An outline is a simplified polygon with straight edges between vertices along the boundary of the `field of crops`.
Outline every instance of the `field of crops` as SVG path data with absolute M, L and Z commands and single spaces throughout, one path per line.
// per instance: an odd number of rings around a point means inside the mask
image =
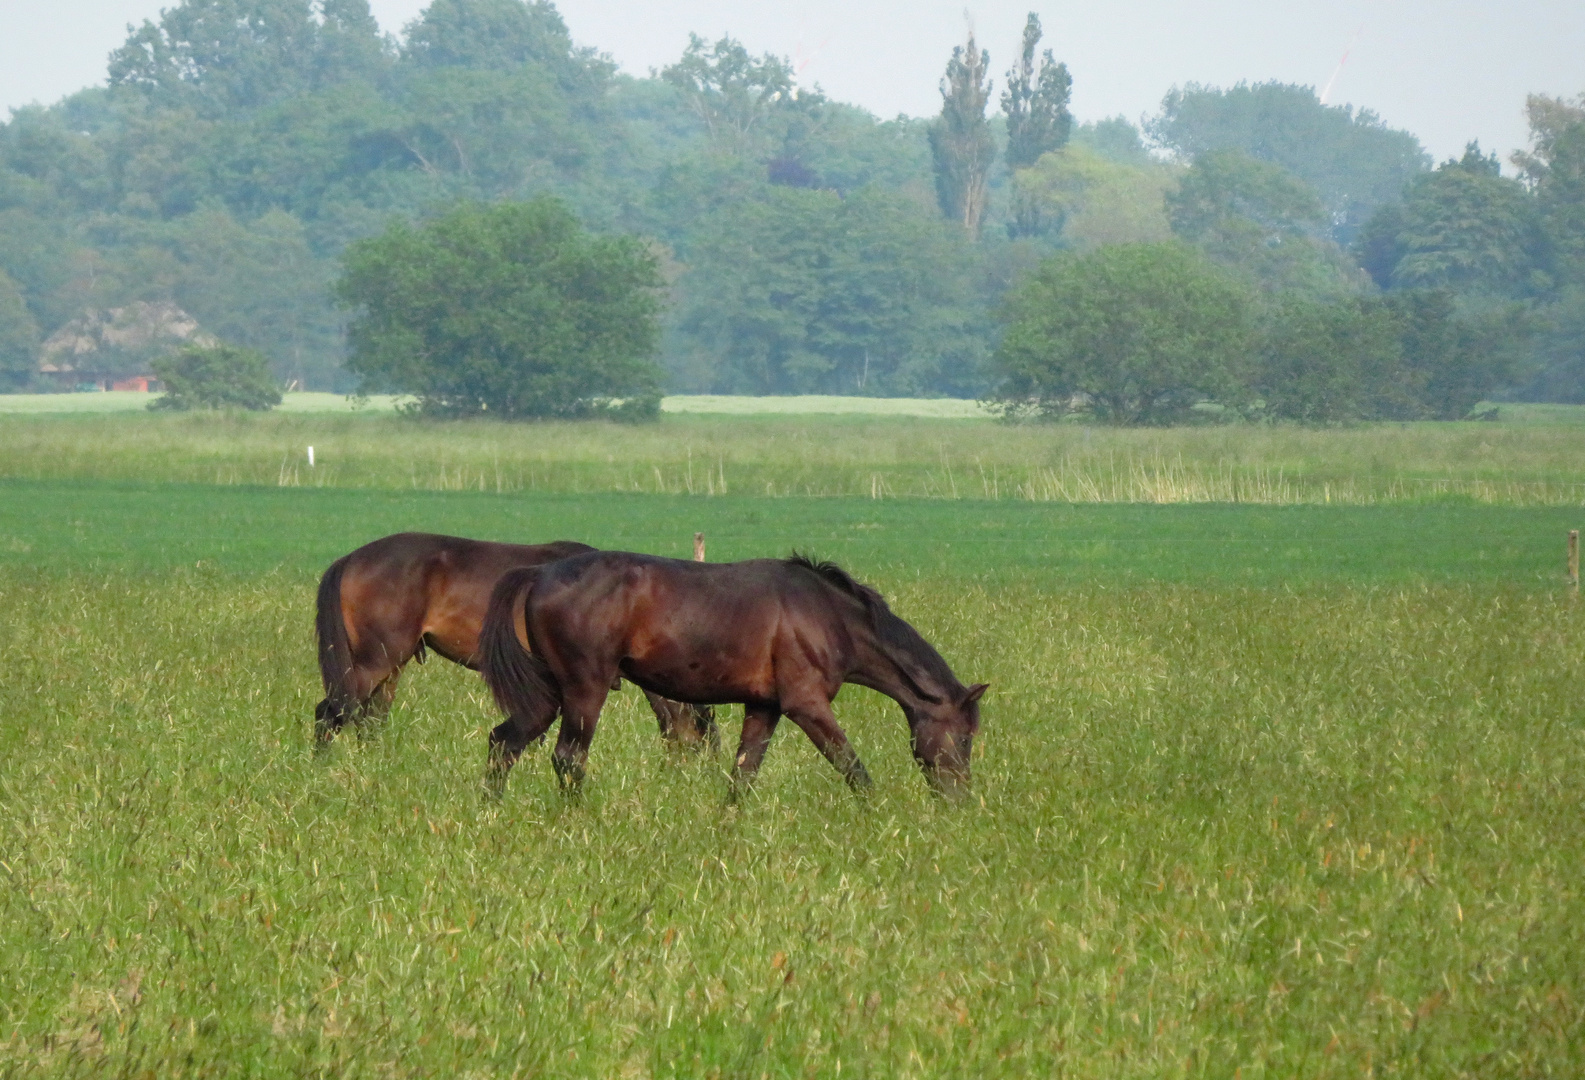
M 1576 429 L 1555 421 L 1329 432 L 1194 430 L 1141 433 L 1011 428 L 969 420 L 668 417 L 659 427 L 423 425 L 388 417 L 97 417 L 0 419 L 0 1076 L 1151 1077 L 1567 1076 L 1585 1071 L 1585 614 L 1563 583 L 1565 531 L 1583 526 Z M 990 681 L 970 800 L 945 806 L 926 794 L 892 703 L 849 687 L 835 707 L 878 783 L 871 797 L 853 798 L 804 737 L 784 724 L 752 798 L 727 804 L 727 758 L 669 752 L 631 689 L 611 697 L 581 800 L 559 794 L 544 750 L 530 751 L 499 804 L 480 797 L 485 732 L 497 719 L 475 676 L 437 660 L 408 672 L 389 723 L 316 759 L 307 739 L 318 688 L 311 634 L 313 585 L 324 564 L 362 541 L 406 527 L 516 540 L 561 537 L 684 557 L 701 529 L 716 560 L 811 550 L 878 584 L 967 681 Z M 1040 497 L 980 486 L 975 454 L 993 470 L 1050 468 L 1065 454 L 1078 463 L 1119 457 L 1305 471 L 1265 499 Z M 1499 494 L 1427 492 L 1391 483 L 1438 475 Z M 439 483 L 495 456 L 502 482 Z M 853 490 L 866 467 L 891 478 L 892 491 Z M 664 479 L 646 489 L 616 482 L 651 469 Z M 295 449 L 312 440 L 321 457 L 311 475 Z M 1324 499 L 1313 485 L 1337 482 L 1357 497 Z

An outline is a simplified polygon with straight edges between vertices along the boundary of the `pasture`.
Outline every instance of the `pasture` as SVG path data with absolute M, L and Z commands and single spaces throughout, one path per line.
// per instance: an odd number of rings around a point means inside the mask
M 1576 1075 L 1585 1067 L 1585 648 L 1581 609 L 1562 586 L 1563 533 L 1584 523 L 1574 427 L 1553 423 L 1293 431 L 1077 432 L 944 420 L 668 417 L 659 427 L 426 425 L 370 416 L 181 417 L 7 417 L 0 440 L 0 1073 L 21 1076 L 1341 1076 Z M 479 797 L 485 733 L 497 719 L 475 676 L 440 661 L 409 669 L 387 725 L 313 757 L 312 587 L 326 562 L 364 540 L 406 527 L 516 540 L 560 537 L 685 557 L 699 528 L 717 560 L 810 550 L 877 584 L 967 681 L 990 681 L 971 800 L 948 806 L 928 797 L 891 702 L 847 687 L 835 707 L 877 783 L 857 799 L 797 731 L 783 724 L 753 797 L 731 808 L 720 758 L 668 752 L 636 692 L 612 695 L 579 801 L 558 793 L 543 747 L 524 756 L 501 803 Z M 1208 497 L 1064 500 L 968 486 L 974 454 L 999 471 L 1105 460 L 1104 453 L 1252 477 L 1275 463 L 1290 486 L 1244 504 Z M 677 488 L 692 455 L 718 457 L 727 490 Z M 288 476 L 279 456 L 313 439 L 326 466 Z M 1466 484 L 1449 495 L 1403 482 L 1416 476 Z M 866 468 L 891 478 L 877 498 L 859 482 Z M 659 469 L 660 490 L 622 485 Z

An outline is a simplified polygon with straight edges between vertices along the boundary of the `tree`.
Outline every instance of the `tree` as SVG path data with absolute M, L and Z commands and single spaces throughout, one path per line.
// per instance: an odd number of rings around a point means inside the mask
M 1261 341 L 1254 389 L 1263 399 L 1268 416 L 1316 425 L 1358 420 L 1380 411 L 1381 398 L 1403 366 L 1402 345 L 1395 319 L 1384 304 L 1356 297 L 1336 302 L 1289 296 L 1276 310 Z
M 972 287 L 951 228 L 915 201 L 867 187 L 843 197 L 834 192 L 773 186 L 714 217 L 698 238 L 679 287 L 683 297 L 675 362 L 688 389 L 710 392 L 905 395 L 975 392 L 978 354 Z
M 1166 200 L 1173 231 L 1205 252 L 1212 259 L 1266 292 L 1298 291 L 1313 294 L 1336 293 L 1359 287 L 1358 275 L 1337 247 L 1324 237 L 1325 210 L 1315 192 L 1288 171 L 1235 150 L 1210 151 L 1195 160 Z
M 381 235 L 349 246 L 336 293 L 352 312 L 347 367 L 369 386 L 415 395 L 423 411 L 438 415 L 489 415 L 510 418 L 604 414 L 615 408 L 629 415 L 653 414 L 659 399 L 659 372 L 649 358 L 657 343 L 660 279 L 655 255 L 636 238 L 589 235 L 560 201 L 545 195 L 525 203 L 462 206 L 418 228 L 399 221 Z
M 1084 251 L 1109 244 L 1162 242 L 1172 237 L 1164 197 L 1177 187 L 1172 168 L 1146 159 L 1139 164 L 1121 164 L 1076 141 L 1043 157 L 1034 165 L 1017 174 L 1019 192 L 1033 202 L 1038 213 L 1066 247 Z
M 1246 289 L 1184 244 L 1172 243 L 1107 246 L 1081 256 L 1058 255 L 1047 260 L 1012 296 L 1005 310 L 1007 328 L 993 365 L 1002 381 L 994 396 L 1008 415 L 1031 411 L 1050 418 L 1085 409 L 1104 422 L 1116 424 L 1163 424 L 1187 420 L 1194 406 L 1207 400 L 1233 404 L 1239 396 L 1250 343 L 1250 298 Z
M 1042 230 L 1039 201 L 1027 195 L 1016 182 L 1016 171 L 1032 166 L 1045 154 L 1063 147 L 1068 141 L 1072 128 L 1072 117 L 1068 107 L 1072 81 L 1066 65 L 1055 62 L 1051 50 L 1045 50 L 1037 66 L 1036 51 L 1043 32 L 1037 13 L 1029 12 L 1018 62 L 1007 74 L 1007 83 L 1001 101 L 1007 125 L 1006 163 L 1015 173 L 1014 215 L 1008 229 L 1013 237 L 1038 235 Z
M 1585 93 L 1572 101 L 1533 94 L 1526 100 L 1533 149 L 1511 156 L 1535 194 L 1537 211 L 1546 248 L 1545 262 L 1555 281 L 1563 287 L 1585 286 Z
M 1185 160 L 1195 160 L 1208 152 L 1234 150 L 1289 171 L 1317 193 L 1326 212 L 1332 239 L 1347 246 L 1377 207 L 1396 200 L 1406 183 L 1427 170 L 1431 161 L 1414 135 L 1387 127 L 1372 111 L 1323 104 L 1312 87 L 1269 82 L 1252 85 L 1242 83 L 1227 90 L 1191 83 L 1166 94 L 1159 115 L 1147 123 L 1147 132 L 1156 144 Z
M 971 237 L 978 237 L 988 201 L 988 172 L 996 152 L 985 110 L 992 88 L 986 80 L 990 55 L 977 47 L 971 31 L 965 46 L 955 47 L 940 87 L 943 103 L 942 112 L 929 130 L 938 199 L 944 215 L 962 224 Z
M 163 385 L 164 393 L 149 403 L 150 410 L 186 411 L 197 408 L 238 408 L 261 412 L 281 403 L 282 394 L 270 376 L 266 359 L 254 350 L 221 344 L 210 346 L 192 346 L 153 362 L 153 371 Z
M 365 0 L 187 0 L 162 12 L 158 25 L 146 19 L 110 57 L 109 84 L 139 90 L 164 105 L 191 105 L 210 117 L 236 108 L 252 109 L 291 95 L 359 77 L 378 78 L 388 64 L 388 51 Z
M 741 145 L 775 108 L 791 104 L 795 93 L 792 70 L 785 60 L 768 53 L 755 59 L 738 41 L 726 36 L 712 45 L 691 33 L 689 44 L 679 62 L 662 70 L 661 78 L 681 92 L 712 138 Z
M 510 71 L 526 65 L 545 66 L 569 75 L 575 68 L 575 50 L 567 27 L 553 4 L 542 0 L 432 0 L 409 29 L 403 51 L 404 58 L 418 67 L 465 67 L 481 70 Z
M 1533 199 L 1520 182 L 1502 177 L 1496 156 L 1482 154 L 1477 143 L 1470 143 L 1462 158 L 1445 161 L 1436 171 L 1418 179 L 1406 190 L 1401 207 L 1385 207 L 1365 230 L 1356 251 L 1378 281 L 1395 288 L 1447 288 L 1466 295 L 1521 297 L 1530 287 L 1539 240 Z
M 1453 295 L 1445 291 L 1411 290 L 1380 297 L 1351 297 L 1326 301 L 1288 296 L 1270 315 L 1261 343 L 1254 387 L 1269 416 L 1313 425 L 1366 420 L 1457 420 L 1466 417 L 1475 404 L 1514 380 L 1526 345 L 1521 313 L 1516 309 L 1460 317 Z
M 34 376 L 37 348 L 39 340 L 38 327 L 27 307 L 20 289 L 15 281 L 4 270 L 0 268 L 0 391 L 16 390 L 27 385 Z

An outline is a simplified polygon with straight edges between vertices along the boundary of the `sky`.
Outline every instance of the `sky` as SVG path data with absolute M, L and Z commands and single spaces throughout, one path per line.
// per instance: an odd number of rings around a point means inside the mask
M 1328 102 L 1372 109 L 1389 125 L 1411 130 L 1438 159 L 1457 155 L 1471 138 L 1505 157 L 1528 142 L 1523 99 L 1532 92 L 1572 97 L 1585 92 L 1585 3 L 1580 0 L 1342 0 L 1333 3 L 1238 0 L 1112 0 L 1108 3 L 1033 4 L 1027 0 L 841 0 L 667 0 L 564 0 L 558 5 L 577 42 L 607 52 L 625 71 L 641 76 L 678 58 L 692 30 L 709 39 L 730 33 L 754 52 L 772 52 L 792 59 L 804 85 L 818 84 L 832 97 L 865 107 L 881 116 L 934 114 L 939 108 L 938 83 L 951 50 L 971 28 L 990 54 L 997 95 L 1031 8 L 1040 14 L 1049 46 L 1074 74 L 1073 111 L 1080 120 L 1153 114 L 1167 89 L 1190 81 L 1219 86 L 1276 79 L 1328 89 Z M 5 32 L 0 35 L 0 109 L 53 101 L 81 87 L 103 83 L 106 55 L 125 39 L 127 24 L 158 17 L 162 0 L 4 0 Z M 376 19 L 395 34 L 428 0 L 370 0 Z

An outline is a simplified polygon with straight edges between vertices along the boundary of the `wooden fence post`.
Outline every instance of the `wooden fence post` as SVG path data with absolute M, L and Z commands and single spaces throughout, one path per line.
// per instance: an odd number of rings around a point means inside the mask
M 1579 590 L 1580 580 L 1579 530 L 1570 530 L 1568 534 L 1568 571 L 1570 586 L 1573 592 L 1577 595 Z
M 703 532 L 696 532 L 694 535 L 694 561 L 701 562 L 705 561 L 705 541 Z M 1573 534 L 1577 539 L 1577 533 Z

